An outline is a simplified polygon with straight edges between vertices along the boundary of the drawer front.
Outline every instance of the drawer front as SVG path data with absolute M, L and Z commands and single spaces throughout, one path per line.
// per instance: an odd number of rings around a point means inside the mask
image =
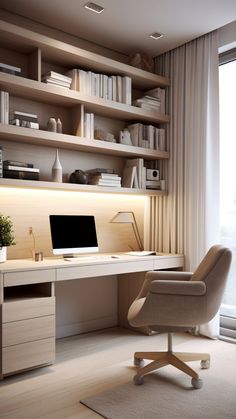
M 30 342 L 47 338 L 51 337 L 55 337 L 55 316 L 46 316 L 42 317 L 3 324 L 2 335 L 2 341 L 3 347 L 5 347 L 13 345 L 17 345 L 23 343 Z
M 55 315 L 55 297 L 44 297 L 40 298 L 35 298 L 22 300 L 18 301 L 4 302 L 2 311 L 3 323 L 12 322 L 20 320 L 28 319 L 45 316 L 51 315 Z
M 2 369 L 3 375 L 38 366 L 55 362 L 55 338 L 49 338 L 33 342 L 3 348 L 2 355 Z
M 130 261 L 119 263 L 119 261 L 116 263 L 109 263 L 97 264 L 96 266 L 92 265 L 80 266 L 64 268 L 57 268 L 57 281 L 76 279 L 90 277 L 94 277 L 110 275 L 120 274 L 132 272 L 139 272 L 151 270 L 153 269 L 153 260 L 149 260 L 135 261 Z
M 4 274 L 4 285 L 5 287 L 9 286 L 20 285 L 38 283 L 51 282 L 55 281 L 56 277 L 56 273 L 55 269 L 43 269 L 41 270 L 32 270 L 13 272 L 9 272 Z
M 184 257 L 182 256 L 161 256 L 158 260 L 154 260 L 154 269 L 158 270 L 159 269 L 169 269 L 180 268 L 184 266 Z

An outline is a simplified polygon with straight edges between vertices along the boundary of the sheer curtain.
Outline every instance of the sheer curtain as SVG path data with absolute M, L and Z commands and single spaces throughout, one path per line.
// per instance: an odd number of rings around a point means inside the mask
M 151 219 L 155 217 L 154 230 L 153 225 L 149 235 L 149 244 L 154 246 L 158 251 L 184 253 L 186 257 L 186 270 L 194 270 L 203 256 L 211 245 L 219 242 L 219 116 L 218 50 L 218 43 L 217 30 L 196 39 L 155 59 L 155 68 L 157 73 L 170 77 L 171 83 L 169 90 L 167 108 L 170 114 L 171 121 L 167 129 L 168 146 L 170 151 L 170 158 L 168 170 L 168 196 L 164 198 L 151 197 L 149 210 Z M 217 334 L 217 324 L 215 320 L 213 330 L 203 330 L 204 334 Z

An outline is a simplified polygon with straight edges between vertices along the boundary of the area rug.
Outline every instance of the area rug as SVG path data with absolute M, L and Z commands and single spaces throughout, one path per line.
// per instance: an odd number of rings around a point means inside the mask
M 191 378 L 178 370 L 171 366 L 167 366 L 153 373 L 146 375 L 144 384 L 137 386 L 132 383 L 132 375 L 129 382 L 117 387 L 115 386 L 111 389 L 103 393 L 94 395 L 88 398 L 81 400 L 81 403 L 107 419 L 202 419 L 236 419 L 236 345 L 220 341 L 213 341 L 202 339 L 195 346 L 193 340 L 190 343 L 178 345 L 177 350 L 203 352 L 209 352 L 211 355 L 211 368 L 202 370 L 198 362 L 193 362 L 189 363 L 199 374 L 203 381 L 203 387 L 197 390 L 192 388 L 191 383 Z M 125 368 L 131 368 L 128 362 Z M 135 375 L 135 368 L 133 372 Z

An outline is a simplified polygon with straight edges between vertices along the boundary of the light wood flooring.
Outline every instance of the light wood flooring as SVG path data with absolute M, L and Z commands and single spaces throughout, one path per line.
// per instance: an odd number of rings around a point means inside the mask
M 0 384 L 0 419 L 93 419 L 102 417 L 78 402 L 83 398 L 99 393 L 132 380 L 135 370 L 133 366 L 133 353 L 138 350 L 167 350 L 166 334 L 149 336 L 136 333 L 127 329 L 117 328 L 113 328 L 58 340 L 56 346 L 56 361 L 54 365 L 26 372 L 5 378 Z M 196 338 L 187 334 L 174 335 L 174 345 Z

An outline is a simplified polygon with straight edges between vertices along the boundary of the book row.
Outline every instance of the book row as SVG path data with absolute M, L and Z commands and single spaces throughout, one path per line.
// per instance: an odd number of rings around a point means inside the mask
M 129 105 L 131 105 L 132 100 L 131 98 L 132 82 L 130 77 L 126 76 L 113 75 L 109 76 L 105 74 L 95 73 L 91 71 L 87 71 L 80 69 L 73 69 L 66 73 L 72 80 L 71 89 L 79 91 L 84 94 L 90 96 L 94 96 L 108 100 L 119 102 Z
M 136 123 L 128 126 L 128 131 L 129 129 L 131 141 L 133 146 L 141 147 L 145 148 L 158 150 L 162 151 L 166 151 L 165 129 L 156 127 L 151 125 L 145 125 L 141 123 Z

